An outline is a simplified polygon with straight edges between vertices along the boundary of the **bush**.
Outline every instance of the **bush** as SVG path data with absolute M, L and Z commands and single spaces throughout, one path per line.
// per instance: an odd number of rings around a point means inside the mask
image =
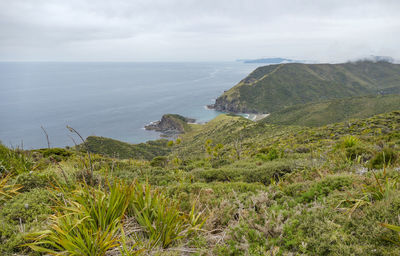
M 397 154 L 393 149 L 389 148 L 384 148 L 382 151 L 377 153 L 370 161 L 370 168 L 379 169 L 395 163 L 397 159 Z
M 256 156 L 256 158 L 261 160 L 264 161 L 271 161 L 276 159 L 280 157 L 281 154 L 277 149 L 273 148 L 264 148 L 260 150 L 259 149 L 259 153 Z
M 155 157 L 151 160 L 150 165 L 153 167 L 165 167 L 168 163 L 168 158 L 164 156 L 158 156 L 156 157 Z
M 33 222 L 34 221 L 41 218 L 45 218 L 46 216 L 52 212 L 50 206 L 52 205 L 51 200 L 51 196 L 47 189 L 35 188 L 28 192 L 19 194 L 15 196 L 6 203 L 2 209 L 1 207 L 0 215 L 6 222 L 16 224 Z
M 24 192 L 25 192 L 35 188 L 43 188 L 49 186 L 51 179 L 48 175 L 43 173 L 38 173 L 30 172 L 28 173 L 23 173 L 17 176 L 15 180 L 16 183 L 22 186 L 21 190 L 19 191 Z M 55 174 L 51 175 L 55 177 Z
M 265 185 L 270 184 L 272 179 L 278 180 L 282 176 L 293 171 L 296 167 L 295 163 L 290 162 L 286 161 L 276 161 L 270 161 L 258 166 L 253 163 L 248 163 L 247 166 L 228 166 L 218 169 L 204 170 L 200 170 L 194 171 L 194 175 L 201 180 L 208 182 L 219 181 L 223 182 L 232 181 L 243 181 L 253 183 L 259 182 Z
M 369 159 L 371 157 L 370 154 L 371 154 L 370 150 L 369 150 L 362 145 L 358 144 L 357 145 L 350 147 L 345 148 L 346 156 L 348 159 L 353 160 L 357 159 L 357 157 L 361 156 L 364 161 Z
M 272 180 L 278 180 L 283 176 L 288 173 L 292 172 L 295 167 L 295 165 L 287 162 L 285 161 L 272 161 L 268 163 L 263 165 L 262 165 L 251 171 L 251 170 L 247 171 L 244 175 L 244 181 L 249 182 L 259 182 L 265 184 L 263 185 L 268 185 L 270 184 Z
M 60 148 L 52 148 L 48 149 L 42 149 L 36 150 L 36 151 L 41 153 L 43 157 L 48 158 L 50 158 L 58 162 L 68 159 L 72 154 L 72 152 L 66 149 Z
M 304 209 L 285 223 L 283 230 L 282 238 L 278 246 L 289 251 L 294 255 L 300 254 L 309 255 L 384 255 L 400 255 L 400 247 L 386 240 L 397 240 L 397 234 L 378 225 L 383 220 L 393 223 L 398 223 L 398 214 L 400 211 L 400 199 L 397 195 L 374 204 L 365 205 L 360 215 L 356 215 L 351 218 L 339 212 L 335 209 L 317 203 L 311 207 Z
M 314 200 L 319 200 L 328 195 L 333 191 L 336 190 L 342 190 L 351 186 L 353 182 L 353 180 L 351 176 L 328 176 L 314 184 L 305 192 L 301 194 L 300 199 L 301 202 L 310 202 Z

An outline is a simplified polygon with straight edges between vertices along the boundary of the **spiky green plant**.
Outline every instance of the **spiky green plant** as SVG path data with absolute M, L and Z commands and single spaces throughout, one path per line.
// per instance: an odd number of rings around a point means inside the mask
M 109 193 L 83 185 L 80 185 L 78 190 L 71 194 L 71 200 L 67 206 L 62 205 L 66 201 L 60 201 L 55 214 L 51 217 L 52 223 L 50 229 L 29 235 L 27 239 L 33 239 L 32 243 L 26 244 L 33 250 L 54 255 L 76 255 L 99 256 L 104 255 L 109 250 L 120 245 L 120 224 L 132 196 L 133 189 L 133 185 L 127 185 L 121 182 L 117 182 L 109 186 Z
M 109 193 L 83 185 L 82 186 L 81 190 L 78 190 L 78 194 L 73 197 L 80 207 L 80 208 L 84 215 L 89 216 L 96 224 L 96 228 L 103 230 L 105 230 L 117 220 L 119 222 L 124 215 L 129 203 L 134 190 L 133 184 L 127 185 L 121 181 L 118 181 L 111 185 L 109 183 Z
M 149 184 L 142 185 L 138 184 L 135 191 L 130 208 L 130 214 L 134 216 L 139 225 L 144 229 L 144 234 L 149 241 L 149 246 L 154 247 L 160 245 L 164 248 L 168 247 L 176 241 L 184 237 L 194 230 L 199 229 L 205 221 L 201 222 L 200 214 L 195 213 L 194 206 L 188 217 L 180 211 L 179 212 L 178 205 L 165 196 L 164 194 L 157 190 L 152 191 Z
M 144 228 L 146 237 L 149 239 L 151 248 L 160 244 L 165 248 L 175 240 L 183 237 L 181 234 L 184 224 L 184 220 L 181 213 L 177 210 L 176 206 L 167 200 L 160 192 L 156 191 L 152 192 L 149 184 L 141 186 L 140 184 L 136 188 L 131 206 L 131 212 L 140 226 Z
M 34 165 L 29 156 L 30 155 L 24 154 L 26 153 L 21 150 L 17 149 L 10 149 L 6 147 L 0 143 L 0 175 L 9 174 L 13 175 L 22 173 L 27 172 L 33 169 Z
M 346 148 L 350 148 L 355 146 L 359 143 L 359 139 L 357 137 L 351 135 L 343 137 L 337 146 L 340 147 Z
M 30 248 L 36 251 L 53 255 L 72 255 L 99 256 L 104 255 L 110 249 L 119 246 L 118 238 L 117 236 L 118 230 L 115 225 L 110 225 L 106 230 L 96 229 L 96 224 L 87 216 L 81 215 L 77 209 L 76 213 L 68 213 L 66 214 L 60 211 L 51 217 L 52 224 L 49 230 L 38 232 L 29 236 L 35 240 L 33 243 L 27 244 Z

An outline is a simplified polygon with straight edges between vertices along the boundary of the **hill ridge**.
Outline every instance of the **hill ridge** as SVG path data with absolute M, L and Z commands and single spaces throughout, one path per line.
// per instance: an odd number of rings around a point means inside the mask
M 384 94 L 393 94 L 400 93 L 400 65 L 384 62 L 359 61 L 361 62 L 336 64 L 314 64 L 292 63 L 265 66 L 259 67 L 229 90 L 224 92 L 221 96 L 217 98 L 215 104 L 211 106 L 219 111 L 239 113 L 270 113 L 290 106 L 323 100 L 360 96 Z

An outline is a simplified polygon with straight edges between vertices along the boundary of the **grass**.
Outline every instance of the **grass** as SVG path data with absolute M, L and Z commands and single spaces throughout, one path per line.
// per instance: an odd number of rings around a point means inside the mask
M 105 155 L 91 154 L 94 182 L 86 185 L 83 179 L 89 167 L 89 162 L 82 152 L 54 150 L 23 152 L 31 157 L 31 168 L 19 174 L 10 175 L 4 183 L 8 186 L 23 187 L 0 204 L 0 253 L 6 255 L 18 254 L 29 255 L 48 254 L 63 255 L 135 255 L 139 254 L 168 255 L 190 254 L 201 255 L 399 255 L 400 249 L 394 242 L 398 241 L 398 233 L 378 223 L 397 226 L 400 207 L 398 176 L 400 135 L 399 131 L 400 113 L 395 111 L 365 119 L 360 119 L 318 127 L 283 126 L 252 122 L 239 116 L 223 115 L 204 125 L 191 125 L 193 129 L 168 146 L 171 153 L 150 159 L 119 159 Z
M 0 143 L 0 175 L 11 174 L 9 175 L 14 175 L 26 172 L 32 169 L 33 167 L 33 163 L 30 157 L 29 153 L 19 149 L 11 150 L 6 147 Z

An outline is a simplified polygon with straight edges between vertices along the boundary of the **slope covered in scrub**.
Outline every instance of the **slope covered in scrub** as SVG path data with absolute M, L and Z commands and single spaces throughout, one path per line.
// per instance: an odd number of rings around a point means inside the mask
M 290 125 L 313 126 L 320 126 L 344 121 L 357 118 L 366 118 L 374 115 L 397 110 L 400 110 L 400 95 L 380 95 L 378 96 L 369 96 L 338 99 L 292 106 L 272 113 L 266 118 L 261 121 L 264 122 L 273 124 Z
M 216 99 L 214 108 L 221 111 L 232 112 L 255 113 L 269 113 L 280 110 L 295 105 L 332 99 L 367 95 L 390 94 L 400 94 L 400 65 L 382 61 L 380 62 L 360 61 L 340 64 L 313 64 L 291 63 L 259 67 L 236 85 Z
M 169 143 L 170 153 L 156 156 L 152 161 L 132 158 L 124 159 L 91 153 L 91 158 L 84 152 L 68 149 L 12 150 L 0 145 L 1 172 L 0 189 L 0 250 L 3 255 L 21 254 L 30 255 L 63 253 L 69 255 L 78 250 L 84 251 L 79 255 L 139 255 L 144 254 L 181 255 L 182 251 L 195 255 L 339 255 L 396 255 L 400 253 L 398 233 L 388 228 L 399 226 L 400 202 L 399 172 L 400 164 L 400 112 L 396 111 L 364 119 L 360 119 L 313 128 L 256 123 L 237 116 L 223 115 L 205 125 L 190 125 L 192 131 Z

